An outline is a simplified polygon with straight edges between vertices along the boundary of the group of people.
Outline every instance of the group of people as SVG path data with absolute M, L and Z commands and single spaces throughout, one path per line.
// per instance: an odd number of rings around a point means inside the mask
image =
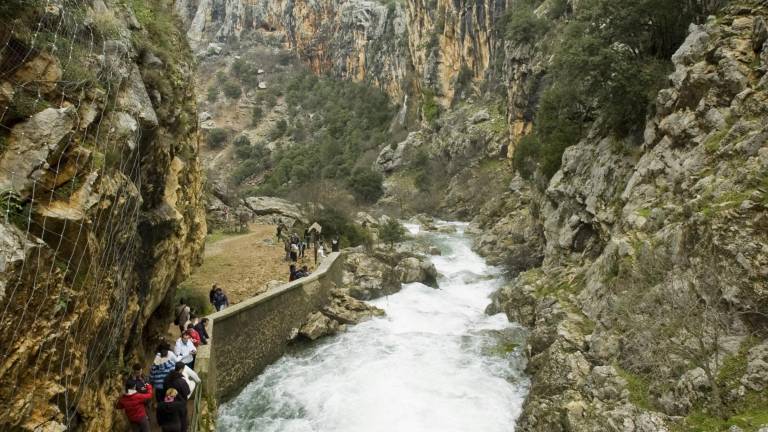
M 309 270 L 307 265 L 302 266 L 299 270 L 294 263 L 289 266 L 289 282 L 291 282 L 308 276 L 312 273 Z
M 308 266 L 304 265 L 299 268 L 298 264 L 299 260 L 304 260 L 307 249 L 313 244 L 315 248 L 315 263 L 319 262 L 320 259 L 325 258 L 326 247 L 323 241 L 313 237 L 314 232 L 308 228 L 304 232 L 303 239 L 295 232 L 287 236 L 287 227 L 282 223 L 277 226 L 276 234 L 278 241 L 282 241 L 284 245 L 285 255 L 285 261 L 289 262 L 289 281 L 293 281 L 310 275 Z M 331 240 L 331 252 L 338 252 L 340 248 L 339 238 L 336 237 Z
M 202 381 L 194 370 L 197 348 L 201 345 L 206 345 L 210 337 L 207 331 L 208 318 L 197 318 L 185 299 L 181 299 L 175 310 L 174 324 L 179 327 L 180 335 L 172 348 L 166 341 L 157 347 L 154 359 L 149 370 L 149 378 L 145 377 L 142 366 L 138 364 L 134 365 L 131 373 L 125 382 L 125 393 L 119 398 L 116 407 L 124 410 L 129 421 L 135 431 L 150 432 L 149 413 L 154 399 L 157 421 L 163 432 L 187 432 L 188 423 L 187 402 L 191 397 L 196 387 Z M 313 240 L 310 229 L 305 230 L 303 239 L 296 232 L 286 236 L 287 229 L 283 223 L 277 227 L 278 241 L 284 241 L 286 255 L 285 259 L 290 262 L 289 282 L 311 275 L 307 265 L 298 267 L 299 260 L 304 259 L 306 251 L 313 243 L 315 247 L 315 263 L 320 258 L 324 258 L 326 249 L 323 241 Z M 209 293 L 209 301 L 217 312 L 229 307 L 229 301 L 223 289 L 214 284 Z M 331 251 L 338 252 L 340 248 L 339 237 L 331 240 Z
M 209 335 L 206 327 L 209 319 L 205 318 L 198 320 L 192 317 L 193 321 L 185 323 L 187 328 L 176 341 L 173 351 L 168 343 L 164 342 L 157 347 L 155 356 L 149 371 L 149 378 L 145 377 L 141 364 L 133 365 L 132 372 L 125 382 L 125 392 L 117 402 L 117 408 L 125 410 L 127 418 L 135 431 L 150 432 L 148 413 L 153 399 L 157 402 L 155 407 L 157 422 L 163 432 L 186 432 L 188 425 L 187 403 L 197 386 L 201 381 L 194 369 L 195 356 L 199 345 L 208 343 Z
M 306 250 L 309 246 L 310 242 L 307 232 L 302 240 L 297 233 L 294 233 L 283 239 L 284 249 L 286 253 L 285 258 L 286 261 L 295 262 L 305 257 Z M 279 237 L 283 234 L 278 226 L 278 235 Z
M 228 298 L 224 292 L 222 288 L 219 287 L 214 283 L 209 293 L 209 301 L 214 307 L 215 311 L 220 311 L 224 309 L 229 306 L 229 302 Z
M 187 403 L 197 386 L 202 381 L 194 370 L 197 348 L 201 345 L 207 345 L 210 338 L 207 328 L 209 319 L 205 317 L 198 319 L 185 300 L 181 299 L 175 311 L 175 319 L 174 324 L 178 326 L 180 334 L 172 349 L 169 343 L 163 341 L 156 349 L 154 358 L 149 370 L 149 378 L 145 377 L 142 366 L 138 364 L 134 365 L 131 373 L 125 382 L 125 392 L 117 402 L 117 408 L 124 410 L 131 425 L 135 431 L 149 432 L 149 413 L 154 398 L 157 422 L 163 432 L 186 432 L 188 425 Z M 227 306 L 228 301 L 222 290 L 214 285 L 212 290 L 211 303 L 219 310 Z

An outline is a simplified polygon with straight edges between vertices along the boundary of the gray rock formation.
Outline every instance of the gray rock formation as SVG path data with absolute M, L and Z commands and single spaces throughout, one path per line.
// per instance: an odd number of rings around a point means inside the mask
M 243 200 L 245 205 L 254 215 L 261 216 L 268 216 L 279 219 L 287 219 L 300 222 L 306 224 L 308 220 L 303 215 L 301 209 L 294 203 L 283 199 L 271 197 L 248 197 Z M 293 222 L 287 224 L 292 226 Z
M 383 316 L 386 313 L 380 309 L 350 297 L 345 289 L 334 289 L 331 294 L 331 302 L 320 311 L 312 314 L 308 317 L 306 322 L 300 329 L 299 334 L 311 340 L 315 340 L 325 336 L 332 335 L 344 330 L 347 325 L 354 325 L 375 317 Z
M 352 249 L 344 252 L 344 269 L 342 283 L 350 296 L 362 300 L 369 300 L 392 294 L 400 291 L 402 283 L 410 283 L 419 282 L 437 288 L 437 273 L 432 263 L 424 255 L 418 255 L 408 252 L 399 252 L 395 250 L 380 249 L 370 252 Z
M 761 50 L 752 51 L 760 41 L 759 8 L 727 8 L 725 16 L 691 28 L 690 35 L 674 56 L 670 86 L 658 93 L 656 114 L 647 121 L 642 146 L 608 140 L 596 131 L 564 153 L 561 170 L 551 179 L 544 193 L 512 183 L 503 203 L 485 207 L 474 224 L 483 233 L 476 242 L 482 253 L 507 257 L 513 270 L 522 272 L 516 280 L 498 293 L 490 310 L 504 310 L 510 318 L 531 327 L 529 369 L 533 384 L 518 426 L 521 431 L 607 430 L 664 431 L 699 407 L 752 399 L 764 388 L 762 343 L 746 337 L 766 322 L 760 316 L 766 297 L 761 286 L 768 263 L 765 209 L 768 154 L 765 126 L 768 108 Z M 529 263 L 519 257 L 538 257 Z

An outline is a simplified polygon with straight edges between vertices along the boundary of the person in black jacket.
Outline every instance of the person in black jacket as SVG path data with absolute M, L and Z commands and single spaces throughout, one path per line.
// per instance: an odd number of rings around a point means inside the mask
M 177 362 L 176 365 L 175 370 L 170 373 L 166 379 L 164 385 L 166 392 L 171 388 L 176 389 L 178 393 L 177 398 L 183 401 L 183 414 L 181 420 L 181 432 L 187 432 L 187 407 L 186 403 L 191 393 L 189 386 L 181 372 L 186 365 L 182 362 Z
M 156 414 L 157 422 L 163 432 L 182 432 L 182 419 L 186 420 L 186 401 L 180 398 L 176 389 L 172 388 L 167 391 L 163 400 L 158 403 Z
M 193 327 L 198 333 L 201 339 L 201 344 L 206 345 L 210 337 L 207 331 L 206 326 L 209 320 L 204 317 Z

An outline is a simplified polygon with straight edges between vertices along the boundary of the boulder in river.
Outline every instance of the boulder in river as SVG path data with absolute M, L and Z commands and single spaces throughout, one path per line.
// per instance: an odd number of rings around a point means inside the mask
M 321 337 L 334 334 L 339 330 L 339 323 L 336 321 L 319 312 L 315 312 L 309 316 L 306 323 L 299 329 L 299 334 L 311 340 L 315 340 Z
M 424 255 L 387 249 L 377 249 L 371 252 L 367 252 L 360 248 L 346 251 L 343 278 L 343 286 L 352 297 L 362 300 L 369 300 L 396 293 L 401 290 L 401 284 L 419 282 L 437 289 L 437 272 L 429 258 Z

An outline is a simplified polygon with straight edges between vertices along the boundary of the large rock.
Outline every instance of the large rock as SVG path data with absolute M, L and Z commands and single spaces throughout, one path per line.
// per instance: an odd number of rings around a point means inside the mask
M 339 329 L 339 323 L 335 320 L 328 317 L 322 313 L 316 312 L 309 316 L 305 324 L 303 324 L 298 333 L 311 340 L 315 340 L 321 337 L 336 334 Z
M 394 145 L 388 145 L 382 149 L 374 164 L 374 168 L 385 173 L 390 173 L 399 169 L 406 167 L 409 162 L 412 162 L 412 157 L 424 144 L 422 132 L 411 132 L 405 140 Z
M 271 197 L 249 197 L 244 199 L 245 206 L 258 216 L 283 216 L 303 223 L 307 223 L 307 219 L 303 215 L 299 207 L 295 204 L 289 201 L 283 199 Z
M 425 258 L 412 256 L 407 257 L 400 261 L 394 270 L 397 278 L 403 283 L 409 283 L 420 282 L 433 287 L 437 287 L 437 272 L 433 263 Z
M 11 130 L 8 149 L 0 155 L 0 190 L 11 190 L 22 196 L 27 196 L 31 191 L 35 182 L 40 181 L 46 174 L 64 149 L 68 141 L 66 137 L 71 133 L 75 123 L 75 111 L 73 107 L 59 109 L 49 108 L 34 115 L 27 121 L 17 125 Z
M 432 287 L 437 287 L 437 271 L 427 256 L 387 249 L 378 249 L 368 252 L 361 248 L 346 250 L 343 278 L 343 285 L 352 297 L 363 300 L 368 300 L 395 293 L 401 289 L 401 284 L 419 282 Z
M 748 350 L 746 374 L 742 377 L 741 382 L 745 387 L 755 391 L 762 391 L 768 387 L 768 340 Z
M 337 289 L 332 292 L 332 299 L 330 304 L 322 309 L 323 314 L 345 325 L 353 324 L 357 324 L 372 318 L 385 315 L 384 310 L 378 308 L 356 299 L 350 296 L 342 289 Z
M 394 275 L 393 266 L 364 252 L 346 252 L 344 259 L 343 286 L 347 287 L 349 294 L 356 299 L 365 300 L 369 300 L 398 292 L 401 288 L 399 279 Z
M 34 51 L 30 50 L 31 57 L 20 66 L 15 72 L 13 76 L 14 81 L 19 85 L 29 90 L 35 89 L 47 94 L 54 91 L 62 77 L 62 71 L 60 63 L 56 57 L 44 52 L 34 55 Z

